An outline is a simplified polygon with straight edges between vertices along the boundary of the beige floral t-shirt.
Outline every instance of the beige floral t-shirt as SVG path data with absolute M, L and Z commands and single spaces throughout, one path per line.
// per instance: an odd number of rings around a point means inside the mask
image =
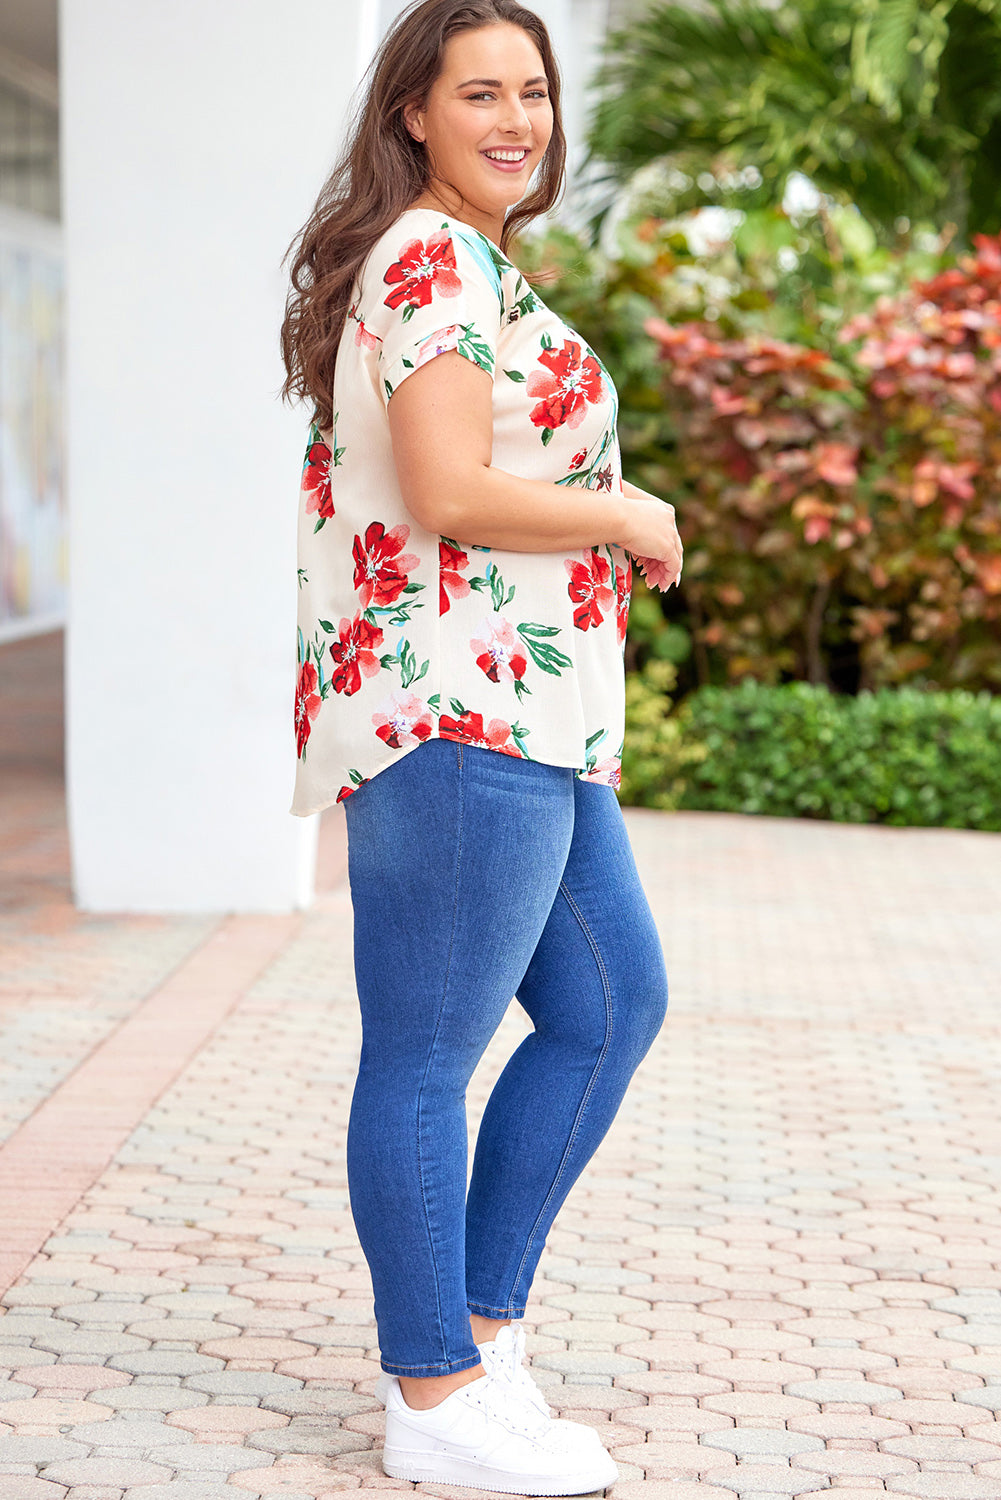
M 441 353 L 455 350 L 493 377 L 493 466 L 516 475 L 597 490 L 619 488 L 616 393 L 607 371 L 585 342 L 543 303 L 497 246 L 469 226 L 427 208 L 405 212 L 375 245 L 359 277 L 337 357 L 332 433 L 311 429 L 302 475 L 298 535 L 298 673 L 295 697 L 296 781 L 291 813 L 305 816 L 343 799 L 399 757 L 433 736 L 486 747 L 502 754 L 570 767 L 586 780 L 618 785 L 623 727 L 623 649 L 630 592 L 630 559 L 623 549 L 604 543 L 571 551 L 529 554 L 461 543 L 423 530 L 403 504 L 394 464 L 386 409 L 394 391 L 408 375 Z

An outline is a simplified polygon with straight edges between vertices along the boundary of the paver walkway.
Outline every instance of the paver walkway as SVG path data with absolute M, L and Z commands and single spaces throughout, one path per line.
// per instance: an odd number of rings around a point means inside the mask
M 533 1369 L 556 1409 L 599 1426 L 622 1471 L 610 1500 L 768 1500 L 836 1491 L 840 1500 L 898 1495 L 940 1500 L 1001 1498 L 1001 983 L 1001 837 L 939 831 L 897 831 L 721 816 L 629 813 L 630 832 L 663 933 L 673 993 L 667 1021 L 614 1126 L 549 1235 L 527 1318 Z M 118 918 L 81 915 L 68 903 L 57 764 L 28 766 L 0 743 L 0 1088 L 6 1108 L 0 1163 L 0 1375 L 0 1500 L 321 1500 L 347 1489 L 415 1489 L 381 1475 L 377 1353 L 368 1275 L 351 1226 L 344 1167 L 344 1134 L 358 1040 L 339 814 L 323 821 L 324 887 L 313 910 L 292 918 Z M 496 1073 L 529 1024 L 514 1004 L 473 1081 L 471 1132 Z M 417 1490 L 461 1500 L 475 1491 L 422 1484 Z

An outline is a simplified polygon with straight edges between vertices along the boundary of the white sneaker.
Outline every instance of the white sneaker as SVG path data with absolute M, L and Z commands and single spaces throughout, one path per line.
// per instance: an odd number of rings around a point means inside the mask
M 484 1367 L 488 1373 L 494 1374 L 507 1382 L 539 1411 L 547 1416 L 552 1416 L 552 1412 L 541 1390 L 524 1364 L 526 1336 L 524 1326 L 520 1321 L 501 1326 L 494 1340 L 477 1345 Z
M 609 1487 L 618 1477 L 617 1467 L 593 1429 L 580 1424 L 555 1420 L 539 1411 L 496 1375 L 487 1374 L 456 1390 L 435 1407 L 423 1412 L 407 1406 L 396 1377 L 388 1376 L 378 1384 L 386 1406 L 386 1434 L 382 1463 L 387 1476 L 412 1482 L 440 1482 L 523 1495 L 557 1496 L 586 1494 Z

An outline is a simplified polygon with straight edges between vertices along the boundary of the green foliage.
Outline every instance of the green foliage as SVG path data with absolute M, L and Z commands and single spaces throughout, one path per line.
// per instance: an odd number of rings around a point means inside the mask
M 682 692 L 708 682 L 804 679 L 849 691 L 906 682 L 928 688 L 1001 688 L 1001 238 L 977 236 L 974 255 L 951 256 L 940 243 L 895 253 L 876 244 L 866 220 L 847 209 L 826 217 L 827 265 L 810 252 L 783 278 L 777 253 L 792 248 L 748 215 L 734 238 L 696 256 L 678 223 L 651 218 L 620 224 L 615 255 L 561 233 L 533 246 L 535 262 L 558 278 L 545 295 L 603 354 L 620 391 L 620 437 L 626 476 L 676 504 L 687 558 L 680 588 L 661 600 L 637 591 L 626 652 L 631 670 L 656 657 L 679 664 Z
M 600 97 L 592 124 L 591 151 L 620 184 L 654 161 L 663 166 L 661 209 L 680 211 L 710 201 L 754 209 L 781 204 L 790 173 L 797 170 L 837 202 L 857 205 L 890 242 L 902 217 L 916 223 L 953 219 L 963 234 L 1001 230 L 1001 207 L 996 189 L 1001 161 L 1001 6 L 997 0 L 803 0 L 766 7 L 755 0 L 717 0 L 710 6 L 692 7 L 688 0 L 657 0 L 610 38 L 608 59 L 599 75 Z
M 622 763 L 622 780 L 619 794 L 622 802 L 673 811 L 680 805 L 689 777 L 706 753 L 695 737 L 683 733 L 679 718 L 673 715 L 670 694 L 675 686 L 676 670 L 669 661 L 650 661 L 643 671 L 629 674 L 626 680 L 626 732 Z
M 641 724 L 637 771 L 626 785 L 622 798 L 645 805 L 828 819 L 832 821 L 1001 830 L 1001 700 L 985 693 L 885 689 L 851 698 L 803 683 L 770 686 L 749 680 L 734 688 L 704 687 L 688 697 L 673 718 L 678 732 L 669 739 L 657 722 L 650 684 L 633 685 L 633 714 Z M 668 749 L 660 779 L 653 765 L 658 733 Z

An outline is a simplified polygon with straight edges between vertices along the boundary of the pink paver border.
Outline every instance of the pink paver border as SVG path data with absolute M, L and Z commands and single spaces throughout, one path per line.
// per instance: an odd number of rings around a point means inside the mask
M 190 1062 L 252 983 L 301 928 L 302 914 L 225 917 L 212 934 L 106 1038 L 0 1147 L 0 1296 L 17 1280 L 57 1226 L 102 1173 L 143 1116 Z

